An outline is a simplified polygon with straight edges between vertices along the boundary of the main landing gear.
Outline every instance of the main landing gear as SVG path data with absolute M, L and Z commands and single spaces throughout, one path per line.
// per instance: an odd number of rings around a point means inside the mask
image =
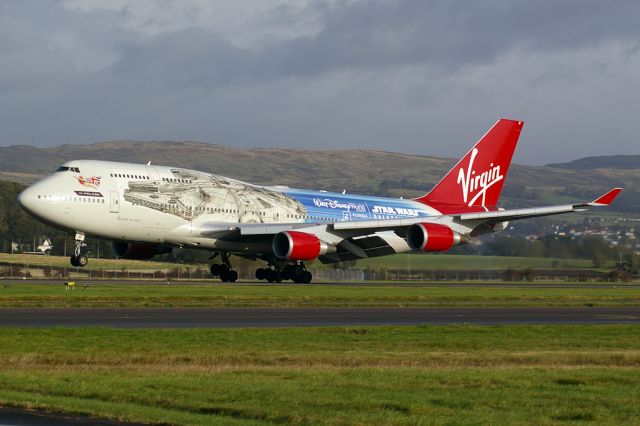
M 229 260 L 229 253 L 220 253 L 220 256 L 223 263 L 219 264 L 215 263 L 211 265 L 210 269 L 212 276 L 219 276 L 222 282 L 236 282 L 238 278 L 238 274 L 237 271 L 233 270 L 232 266 Z M 214 258 L 219 254 L 214 254 L 213 257 Z
M 87 244 L 84 242 L 85 236 L 83 233 L 76 233 L 75 238 L 75 246 L 74 253 L 71 255 L 70 260 L 71 265 L 75 267 L 85 267 L 88 263 L 88 259 L 86 251 Z
M 296 264 L 286 265 L 281 269 L 271 265 L 267 268 L 258 268 L 255 275 L 258 280 L 265 280 L 271 283 L 276 282 L 280 283 L 284 280 L 291 280 L 296 283 L 302 283 L 309 284 L 312 280 L 312 276 L 311 272 L 307 271 L 303 263 L 298 261 Z

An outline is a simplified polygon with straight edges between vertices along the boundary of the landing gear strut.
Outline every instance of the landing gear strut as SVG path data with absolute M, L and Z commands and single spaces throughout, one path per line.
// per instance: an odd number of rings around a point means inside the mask
M 223 263 L 219 264 L 215 263 L 211 265 L 210 269 L 212 276 L 219 276 L 222 282 L 236 282 L 238 278 L 238 274 L 237 271 L 233 270 L 232 266 L 229 260 L 229 253 L 220 253 L 220 256 Z M 217 254 L 213 256 L 214 259 L 217 255 Z
M 83 233 L 77 232 L 75 235 L 75 248 L 73 253 L 70 258 L 70 263 L 75 267 L 85 267 L 88 263 L 88 258 L 86 254 L 86 250 L 87 244 L 84 242 L 85 236 Z
M 264 268 L 258 268 L 256 271 L 256 278 L 259 280 L 265 280 L 269 282 L 281 282 L 284 280 L 291 280 L 296 283 L 304 283 L 309 284 L 312 280 L 312 276 L 311 272 L 307 271 L 303 262 L 299 262 L 290 265 L 286 265 L 282 268 L 278 268 L 277 265 L 269 265 L 272 267 Z

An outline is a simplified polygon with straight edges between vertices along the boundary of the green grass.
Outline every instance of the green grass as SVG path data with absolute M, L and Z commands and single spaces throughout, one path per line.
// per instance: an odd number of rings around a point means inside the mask
M 592 261 L 585 259 L 565 259 L 545 258 L 467 255 L 459 255 L 424 253 L 418 254 L 399 254 L 385 257 L 357 260 L 357 267 L 361 268 L 368 267 L 385 267 L 389 269 L 420 270 L 488 270 L 521 269 L 554 269 L 558 268 L 577 269 L 593 269 Z
M 386 286 L 281 285 L 185 284 L 159 285 L 93 284 L 84 291 L 80 280 L 75 291 L 65 291 L 63 283 L 37 284 L 14 284 L 7 288 L 0 288 L 0 307 L 216 307 L 240 307 L 345 306 L 380 306 L 395 307 L 426 306 L 594 306 L 635 305 L 640 304 L 640 288 L 623 284 L 606 288 L 528 288 L 526 284 L 509 288 L 492 287 L 489 283 L 484 287 L 466 288 L 448 284 L 437 287 L 414 287 L 390 284 Z
M 583 421 L 592 424 L 637 424 L 640 420 L 637 402 L 640 397 L 640 329 L 634 325 L 520 326 L 445 326 L 211 330 L 207 329 L 125 330 L 93 328 L 77 329 L 3 329 L 0 338 L 0 404 L 52 410 L 124 420 L 168 424 L 270 424 L 274 423 L 331 424 L 572 424 Z

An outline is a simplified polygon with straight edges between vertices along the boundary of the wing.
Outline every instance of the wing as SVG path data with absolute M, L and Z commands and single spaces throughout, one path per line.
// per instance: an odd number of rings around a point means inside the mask
M 619 194 L 623 190 L 620 188 L 614 188 L 592 202 L 573 204 L 521 209 L 515 209 L 491 212 L 471 213 L 463 214 L 459 215 L 459 219 L 463 221 L 468 220 L 480 220 L 497 223 L 498 222 L 518 220 L 530 218 L 575 212 L 584 211 L 592 207 L 608 206 Z
M 592 207 L 608 206 L 619 194 L 623 190 L 620 188 L 614 188 L 591 202 L 530 208 L 493 211 L 488 212 L 451 214 L 435 217 L 432 222 L 439 223 L 446 223 L 448 219 L 456 223 L 472 225 L 478 223 L 490 224 L 559 214 L 583 211 L 587 210 Z M 351 222 L 340 222 L 333 224 L 334 229 L 339 230 L 355 230 L 366 231 L 384 229 L 391 229 L 396 230 L 404 228 L 416 223 L 425 222 L 424 218 L 419 219 L 402 219 L 378 220 Z
M 449 214 L 427 218 L 388 219 L 338 222 L 332 223 L 297 223 L 249 224 L 205 223 L 200 229 L 200 235 L 228 242 L 243 243 L 257 243 L 270 244 L 276 234 L 289 231 L 296 231 L 313 235 L 335 247 L 335 252 L 324 254 L 317 258 L 324 263 L 329 263 L 394 254 L 411 250 L 406 240 L 408 229 L 413 225 L 425 222 L 448 227 L 463 235 L 473 236 L 496 230 L 495 226 L 499 223 L 544 216 L 583 211 L 592 207 L 607 206 L 620 194 L 621 188 L 615 188 L 591 202 L 573 204 L 473 213 Z

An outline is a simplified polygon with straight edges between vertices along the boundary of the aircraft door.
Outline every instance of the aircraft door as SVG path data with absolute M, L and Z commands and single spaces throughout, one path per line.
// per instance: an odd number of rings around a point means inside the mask
M 110 212 L 114 213 L 118 213 L 119 211 L 119 192 L 117 191 L 111 191 L 110 194 Z

